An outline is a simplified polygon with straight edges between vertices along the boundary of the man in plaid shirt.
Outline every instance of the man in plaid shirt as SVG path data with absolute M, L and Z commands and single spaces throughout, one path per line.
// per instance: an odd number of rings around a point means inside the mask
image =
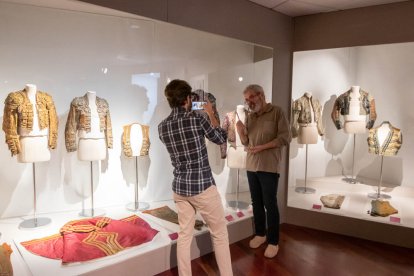
M 217 191 L 208 160 L 205 138 L 217 144 L 222 144 L 226 142 L 227 135 L 224 129 L 220 128 L 219 123 L 214 114 L 212 104 L 208 101 L 203 107 L 210 121 L 202 114 L 191 110 L 192 105 L 191 98 L 191 86 L 183 80 L 173 80 L 165 87 L 165 95 L 172 110 L 171 114 L 158 125 L 159 138 L 165 145 L 169 153 L 174 170 L 173 189 L 175 202 L 177 207 L 180 230 L 177 245 L 177 256 L 179 275 L 191 275 L 191 260 L 190 247 L 192 242 L 196 211 L 198 210 L 209 227 L 214 247 L 216 259 L 221 275 L 232 275 L 232 271 L 227 228 L 220 196 Z

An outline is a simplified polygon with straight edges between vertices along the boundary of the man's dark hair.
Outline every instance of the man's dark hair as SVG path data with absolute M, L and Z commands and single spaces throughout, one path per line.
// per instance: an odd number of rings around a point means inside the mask
M 171 108 L 180 107 L 182 106 L 187 98 L 191 93 L 192 88 L 191 87 L 187 82 L 183 80 L 175 79 L 170 82 L 166 87 L 164 93 L 166 97 Z

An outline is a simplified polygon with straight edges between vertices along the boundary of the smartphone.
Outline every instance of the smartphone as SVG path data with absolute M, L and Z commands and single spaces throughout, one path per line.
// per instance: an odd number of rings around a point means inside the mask
M 196 102 L 192 102 L 192 110 L 202 110 L 204 109 L 203 105 L 207 102 L 203 102 L 195 101 Z

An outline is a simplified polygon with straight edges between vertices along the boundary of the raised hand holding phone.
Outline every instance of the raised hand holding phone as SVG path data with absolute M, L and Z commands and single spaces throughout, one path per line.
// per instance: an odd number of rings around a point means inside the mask
M 204 112 L 206 112 L 209 117 L 211 124 L 215 127 L 219 126 L 219 123 L 216 118 L 214 114 L 213 105 L 207 98 L 207 101 L 203 104 L 203 108 Z

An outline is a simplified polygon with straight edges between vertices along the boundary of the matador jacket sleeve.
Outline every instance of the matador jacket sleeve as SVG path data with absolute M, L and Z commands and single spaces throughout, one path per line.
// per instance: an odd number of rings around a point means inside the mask
M 291 133 L 293 138 L 294 138 L 298 137 L 299 123 L 298 121 L 300 112 L 302 108 L 299 100 L 297 100 L 293 102 L 292 109 L 292 122 Z
M 3 123 L 2 128 L 5 133 L 6 142 L 10 151 L 12 156 L 20 153 L 21 151 L 18 132 L 18 107 L 22 104 L 23 100 L 18 97 L 15 97 L 14 93 L 10 93 L 6 99 L 5 104 L 3 118 Z
M 223 122 L 222 127 L 227 133 L 228 136 L 229 127 L 230 123 L 229 115 L 227 113 L 226 115 Z M 224 159 L 227 157 L 227 143 L 224 143 L 220 145 L 221 154 L 221 158 Z
M 48 114 L 47 118 L 49 122 L 49 131 L 48 144 L 49 148 L 54 149 L 55 149 L 57 145 L 58 129 L 58 118 L 55 106 L 51 97 L 49 96 L 50 100 L 46 101 L 46 105 L 45 105 L 48 112 L 47 114 Z
M 107 112 L 105 116 L 105 123 L 106 127 L 105 130 L 105 134 L 107 142 L 107 147 L 111 149 L 113 148 L 113 139 L 112 130 L 111 119 L 109 109 L 109 105 L 107 111 Z
M 68 152 L 73 152 L 77 150 L 77 143 L 76 139 L 77 127 L 77 123 L 79 116 L 79 115 L 76 110 L 76 99 L 74 99 L 71 103 L 69 112 L 65 128 L 65 145 Z

